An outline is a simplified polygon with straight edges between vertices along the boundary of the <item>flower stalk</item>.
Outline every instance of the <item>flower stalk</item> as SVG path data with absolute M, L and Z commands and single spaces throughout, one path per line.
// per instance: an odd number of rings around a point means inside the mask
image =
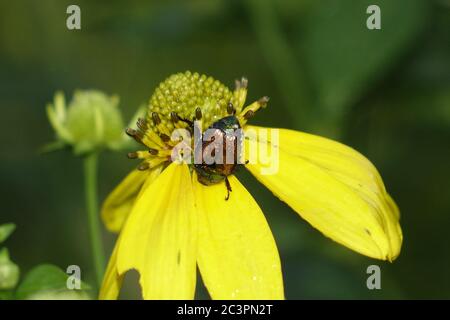
M 89 233 L 90 239 L 92 259 L 94 266 L 96 278 L 96 282 L 99 288 L 102 281 L 105 263 L 105 259 L 104 255 L 98 211 L 97 183 L 98 167 L 98 152 L 91 152 L 84 156 L 83 162 L 84 168 L 85 192 L 85 197 L 87 213 Z

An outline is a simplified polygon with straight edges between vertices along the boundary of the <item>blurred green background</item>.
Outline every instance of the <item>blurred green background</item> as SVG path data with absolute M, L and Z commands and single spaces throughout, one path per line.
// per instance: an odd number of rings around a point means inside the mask
M 114 1 L 16 0 L 0 2 L 0 98 L 1 114 L 0 139 L 3 151 L 0 163 L 2 182 L 0 223 L 16 222 L 17 230 L 6 243 L 13 259 L 21 268 L 23 274 L 38 263 L 49 262 L 64 268 L 72 264 L 81 265 L 83 281 L 92 282 L 94 277 L 90 256 L 83 192 L 82 164 L 68 151 L 39 155 L 38 148 L 55 138 L 45 115 L 45 104 L 52 101 L 55 90 L 63 90 L 69 98 L 75 89 L 98 89 L 121 96 L 120 106 L 127 122 L 140 104 L 147 102 L 157 84 L 172 73 L 188 70 L 209 74 L 232 87 L 235 78 L 245 75 L 250 82 L 248 102 L 267 94 L 271 98 L 269 107 L 258 114 L 253 123 L 302 130 L 331 137 L 354 147 L 372 160 L 381 173 L 388 189 L 401 208 L 404 243 L 399 259 L 391 264 L 365 258 L 326 239 L 245 172 L 239 174 L 264 211 L 277 241 L 283 265 L 286 295 L 288 299 L 321 298 L 359 298 L 363 299 L 396 298 L 450 298 L 450 1 L 444 0 L 311 0 L 233 1 L 227 0 L 190 1 Z M 102 200 L 136 163 L 127 159 L 124 153 L 102 153 L 99 191 Z M 383 289 L 370 291 L 366 287 L 366 267 L 372 264 L 381 265 Z M 82 31 L 69 31 L 66 27 L 66 7 L 77 3 L 81 8 Z M 366 9 L 372 3 L 381 7 L 382 30 L 368 30 Z M 138 298 L 136 275 L 130 275 L 121 298 Z M 116 236 L 103 231 L 107 254 L 111 251 Z M 206 291 L 199 285 L 198 298 L 208 298 Z

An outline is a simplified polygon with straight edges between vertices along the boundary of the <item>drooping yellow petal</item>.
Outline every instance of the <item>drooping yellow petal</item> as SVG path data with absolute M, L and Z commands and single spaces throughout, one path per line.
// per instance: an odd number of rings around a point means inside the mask
M 101 288 L 100 287 L 99 298 L 101 300 L 113 300 L 117 299 L 122 283 L 123 279 L 123 275 L 119 275 L 117 269 L 117 254 L 118 242 L 117 242 L 110 258 L 103 280 Z
M 186 164 L 180 165 L 173 162 L 164 170 L 154 182 L 144 187 L 135 204 L 121 232 L 117 264 L 118 272 L 122 274 L 133 267 L 140 273 L 140 282 L 144 299 L 194 299 L 196 275 L 197 241 L 196 218 L 193 190 L 189 170 Z
M 398 209 L 386 191 L 380 175 L 370 161 L 353 149 L 337 142 L 324 138 L 291 130 L 278 129 L 279 141 L 274 141 L 271 132 L 264 138 L 260 133 L 257 139 L 246 139 L 246 148 L 271 148 L 279 155 L 277 172 L 273 174 L 261 174 L 265 166 L 260 163 L 248 164 L 247 168 L 278 197 L 289 205 L 313 226 L 332 239 L 360 253 L 374 258 L 392 261 L 399 255 L 402 241 L 402 234 L 398 219 L 399 219 Z M 246 130 L 270 129 L 247 126 Z
M 161 170 L 160 166 L 153 169 L 142 171 L 136 169 L 127 175 L 124 179 L 109 195 L 104 202 L 102 207 L 101 214 L 102 219 L 107 229 L 112 232 L 119 232 L 131 210 L 137 195 L 138 195 L 144 183 L 148 184 L 152 183 L 159 174 Z
M 397 205 L 390 195 L 386 193 L 386 199 L 388 207 L 389 207 L 397 221 L 400 219 L 400 213 L 399 209 Z
M 232 190 L 229 200 L 225 201 L 226 189 L 224 184 L 205 186 L 199 183 L 194 174 L 193 180 L 195 197 L 198 215 L 199 234 L 198 263 L 203 280 L 210 294 L 213 299 L 284 299 L 282 275 L 279 256 L 276 245 L 263 213 L 253 198 L 241 183 L 233 176 L 229 177 Z

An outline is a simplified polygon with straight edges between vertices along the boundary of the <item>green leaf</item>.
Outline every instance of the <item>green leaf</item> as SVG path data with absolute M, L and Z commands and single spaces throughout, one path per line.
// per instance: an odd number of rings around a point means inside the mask
M 6 291 L 0 290 L 0 300 L 13 300 L 14 298 L 14 296 L 13 291 Z
M 322 116 L 339 118 L 344 115 L 347 108 L 351 106 L 378 81 L 392 69 L 402 56 L 411 46 L 424 26 L 428 11 L 427 2 L 422 0 L 379 0 L 375 2 L 368 0 L 326 0 L 317 2 L 307 20 L 303 22 L 303 34 L 298 38 L 305 56 L 310 74 L 317 96 L 319 108 Z M 374 4 L 379 5 L 381 13 L 381 30 L 369 30 L 365 24 L 370 14 L 366 13 L 368 6 Z
M 90 297 L 88 293 L 90 287 L 81 281 L 81 289 L 68 289 L 67 282 L 69 275 L 67 274 L 58 267 L 50 264 L 43 264 L 34 268 L 27 274 L 22 282 L 19 286 L 16 292 L 16 299 L 32 299 L 45 300 L 49 299 L 54 300 L 62 299 L 66 300 L 76 300 L 89 299 Z
M 7 248 L 1 248 L 0 251 L 0 263 L 9 262 L 10 260 L 9 252 Z
M 2 248 L 0 251 L 0 290 L 10 290 L 15 288 L 18 282 L 20 274 L 20 269 L 15 263 L 10 260 L 9 253 L 7 248 Z
M 59 140 L 57 141 L 51 142 L 46 144 L 39 148 L 38 152 L 39 154 L 43 154 L 52 152 L 63 149 L 64 148 L 67 146 L 63 141 Z
M 16 227 L 15 224 L 11 223 L 7 223 L 7 224 L 0 225 L 0 243 L 4 242 L 8 237 L 12 234 Z

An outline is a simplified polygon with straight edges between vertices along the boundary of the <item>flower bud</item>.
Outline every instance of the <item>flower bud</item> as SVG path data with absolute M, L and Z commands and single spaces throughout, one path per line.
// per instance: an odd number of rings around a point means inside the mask
M 124 126 L 121 114 L 118 108 L 119 98 L 116 96 L 108 96 L 99 91 L 93 90 L 76 91 L 72 99 L 67 107 L 63 93 L 57 92 L 55 95 L 53 104 L 47 105 L 47 112 L 48 118 L 57 136 L 57 142 L 61 145 L 71 145 L 76 154 L 82 154 L 104 148 L 115 149 L 120 149 L 126 140 L 123 132 Z

